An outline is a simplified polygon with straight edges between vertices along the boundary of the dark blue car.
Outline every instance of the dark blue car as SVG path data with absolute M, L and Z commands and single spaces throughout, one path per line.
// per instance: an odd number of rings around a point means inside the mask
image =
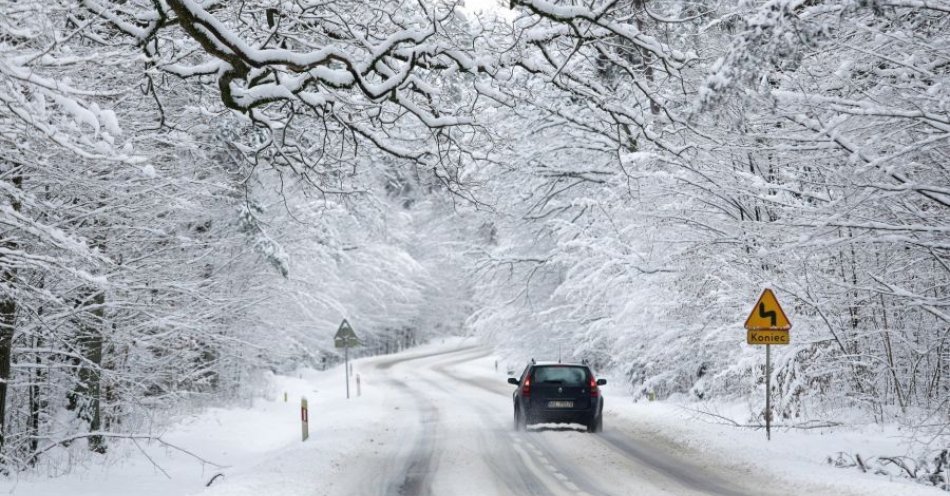
M 532 361 L 522 373 L 520 379 L 512 377 L 508 379 L 508 383 L 519 386 L 513 393 L 514 411 L 514 425 L 516 430 L 525 430 L 528 424 L 543 423 L 572 423 L 586 425 L 588 432 L 600 432 L 603 427 L 602 413 L 604 400 L 598 387 L 606 384 L 606 380 L 596 378 L 588 366 L 581 364 L 547 363 L 536 363 Z

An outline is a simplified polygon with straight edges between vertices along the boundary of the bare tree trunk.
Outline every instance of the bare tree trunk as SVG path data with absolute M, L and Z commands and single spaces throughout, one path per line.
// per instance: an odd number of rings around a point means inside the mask
M 888 327 L 887 309 L 883 294 L 880 296 L 883 324 L 883 341 L 886 357 L 890 371 L 897 400 L 902 412 L 906 413 L 906 405 L 900 382 L 897 374 L 890 334 Z
M 105 300 L 104 292 L 100 291 L 94 295 L 91 303 L 94 307 L 91 313 L 95 319 L 89 326 L 83 338 L 83 348 L 86 358 L 90 363 L 79 370 L 79 380 L 86 392 L 88 403 L 87 417 L 90 432 L 98 432 L 102 430 L 101 409 L 101 370 L 103 355 L 103 336 L 101 331 L 104 312 L 103 305 Z M 88 438 L 90 450 L 101 453 L 107 451 L 103 436 L 93 435 Z
M 5 444 L 6 418 L 6 402 L 8 387 L 11 377 L 12 355 L 12 346 L 16 323 L 17 303 L 12 294 L 8 294 L 0 300 L 0 453 L 2 453 Z M 9 288 L 15 284 L 16 270 L 6 266 L 0 275 L 4 285 Z M 15 241 L 8 239 L 2 242 L 4 249 L 15 250 L 19 247 Z M 12 182 L 17 189 L 22 188 L 22 176 L 18 173 L 12 178 Z M 15 198 L 11 201 L 13 210 L 18 212 L 22 209 L 20 202 Z
M 40 426 L 41 420 L 41 413 L 46 406 L 46 402 L 42 398 L 42 392 L 40 386 L 43 380 L 43 374 L 41 355 L 36 353 L 34 359 L 35 367 L 31 373 L 29 389 L 29 403 L 28 434 L 30 438 L 29 445 L 31 463 L 36 462 L 34 457 L 39 447 Z M 38 349 L 42 347 L 43 343 L 43 339 L 37 336 L 34 340 L 33 344 L 33 348 Z
M 11 374 L 12 352 L 12 342 L 15 326 L 16 302 L 11 296 L 0 300 L 0 451 L 2 451 L 5 441 L 6 415 L 6 398 Z M 8 286 L 13 278 L 13 269 L 3 270 L 2 279 Z M 10 248 L 8 242 L 5 247 Z
M 87 312 L 81 312 L 77 342 L 78 351 L 84 359 L 78 364 L 77 384 L 73 391 L 69 393 L 69 409 L 76 411 L 78 417 L 88 423 L 88 430 L 92 433 L 100 432 L 102 428 L 101 397 L 101 376 L 104 342 L 102 331 L 105 295 L 103 291 L 92 289 L 79 303 L 79 307 L 90 307 Z M 106 450 L 104 438 L 96 433 L 87 437 L 90 450 L 103 454 Z

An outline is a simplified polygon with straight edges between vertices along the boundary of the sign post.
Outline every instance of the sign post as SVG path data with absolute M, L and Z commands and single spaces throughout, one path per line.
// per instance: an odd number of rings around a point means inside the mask
M 350 366 L 348 360 L 348 351 L 350 347 L 356 346 L 360 345 L 359 339 L 348 321 L 345 318 L 341 323 L 334 338 L 335 347 L 344 349 L 345 362 L 344 366 L 346 378 L 346 398 L 350 398 L 349 378 L 350 374 Z
M 770 348 L 771 344 L 782 345 L 788 345 L 790 341 L 789 332 L 792 326 L 771 289 L 766 288 L 758 299 L 744 325 L 747 331 L 747 343 L 751 345 L 766 345 L 766 368 L 765 372 L 766 384 L 766 408 L 765 413 L 767 440 L 770 440 L 771 416 L 770 386 L 771 378 Z
M 306 441 L 309 437 L 308 420 L 308 405 L 306 397 L 301 397 L 301 411 L 302 433 L 302 441 Z

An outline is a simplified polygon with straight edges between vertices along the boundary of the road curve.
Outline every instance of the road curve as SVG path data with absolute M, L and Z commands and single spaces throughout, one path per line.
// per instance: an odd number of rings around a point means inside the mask
M 628 437 L 623 431 L 612 428 L 619 419 L 607 418 L 605 434 L 591 434 L 568 427 L 552 427 L 516 432 L 512 429 L 510 386 L 481 376 L 471 377 L 465 374 L 473 365 L 491 353 L 486 347 L 469 346 L 453 350 L 375 359 L 363 364 L 366 375 L 375 374 L 400 398 L 399 405 L 417 410 L 415 425 L 400 426 L 406 433 L 403 453 L 393 458 L 384 475 L 368 479 L 370 487 L 363 487 L 365 494 L 400 495 L 625 495 L 756 496 L 764 494 L 761 487 L 752 489 L 742 487 L 728 480 L 728 476 L 697 465 L 680 455 L 665 452 L 663 447 Z

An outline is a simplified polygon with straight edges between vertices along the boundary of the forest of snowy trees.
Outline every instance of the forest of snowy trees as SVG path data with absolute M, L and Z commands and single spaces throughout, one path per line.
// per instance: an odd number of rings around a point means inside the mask
M 950 0 L 515 0 L 480 14 L 443 0 L 0 0 L 0 463 L 6 471 L 30 468 L 51 449 L 68 444 L 104 454 L 123 435 L 146 432 L 177 408 L 245 395 L 256 371 L 327 365 L 338 359 L 330 337 L 345 316 L 367 340 L 367 353 L 387 352 L 439 334 L 475 333 L 527 357 L 533 342 L 562 343 L 573 357 L 616 372 L 634 392 L 696 399 L 761 397 L 763 355 L 745 343 L 742 321 L 762 287 L 773 287 L 793 321 L 792 344 L 775 350 L 773 381 L 776 415 L 791 419 L 823 418 L 839 408 L 862 412 L 875 421 L 911 421 L 926 439 L 950 429 Z

